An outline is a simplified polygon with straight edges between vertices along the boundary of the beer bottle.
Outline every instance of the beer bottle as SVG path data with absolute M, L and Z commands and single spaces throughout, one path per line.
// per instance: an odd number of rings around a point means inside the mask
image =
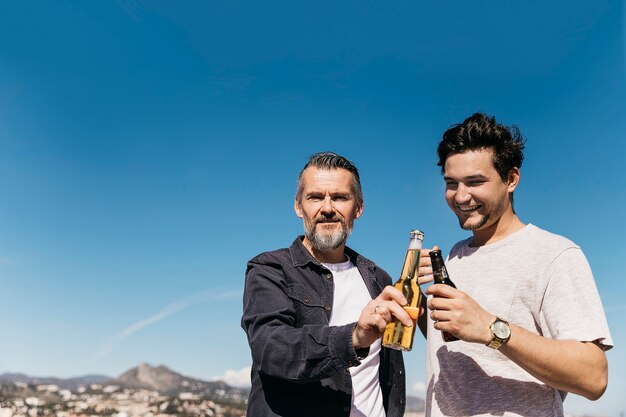
M 439 284 L 444 284 L 456 288 L 455 284 L 452 281 L 449 276 L 445 265 L 443 259 L 441 250 L 429 251 L 429 254 L 431 260 L 434 282 L 434 283 Z M 442 331 L 442 337 L 445 342 L 449 342 L 459 340 L 456 336 L 453 335 L 448 332 Z
M 386 327 L 383 335 L 382 344 L 386 347 L 406 351 L 410 351 L 412 347 L 417 318 L 419 314 L 420 303 L 422 295 L 417 280 L 418 276 L 420 252 L 424 235 L 424 233 L 418 230 L 410 231 L 409 245 L 406 254 L 400 277 L 394 285 L 394 287 L 401 291 L 407 300 L 408 304 L 404 308 L 410 314 L 413 321 L 413 326 L 409 327 L 402 324 L 402 322 L 395 318 Z

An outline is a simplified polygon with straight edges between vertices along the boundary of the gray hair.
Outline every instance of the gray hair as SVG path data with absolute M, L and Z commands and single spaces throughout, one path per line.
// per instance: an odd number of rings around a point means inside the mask
M 304 185 L 302 179 L 303 172 L 309 167 L 313 167 L 324 170 L 344 169 L 350 172 L 353 178 L 352 185 L 352 191 L 359 207 L 363 207 L 363 195 L 358 170 L 352 162 L 342 156 L 332 152 L 320 152 L 311 156 L 306 164 L 299 174 L 298 179 L 297 191 L 294 199 L 300 204 L 301 202 Z

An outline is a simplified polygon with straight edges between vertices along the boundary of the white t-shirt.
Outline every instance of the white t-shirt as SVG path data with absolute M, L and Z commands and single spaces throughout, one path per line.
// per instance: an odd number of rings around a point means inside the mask
M 581 341 L 598 341 L 608 350 L 613 343 L 592 273 L 581 248 L 565 238 L 548 232 L 529 224 L 519 231 L 498 242 L 479 247 L 470 247 L 471 238 L 458 243 L 452 248 L 446 265 L 451 278 L 459 290 L 464 291 L 478 302 L 488 312 L 537 334 L 551 339 L 571 339 Z M 563 417 L 563 400 L 566 394 L 548 386 L 525 371 L 498 351 L 483 345 L 461 341 L 443 342 L 440 331 L 435 330 L 429 315 L 428 326 L 426 376 L 426 416 L 498 416 Z
M 355 265 L 349 260 L 343 263 L 333 264 L 322 264 L 333 273 L 334 289 L 333 307 L 329 325 L 333 326 L 351 323 L 358 321 L 362 310 L 368 302 L 372 299 L 363 279 Z M 362 360 L 359 366 L 348 368 L 352 378 L 352 403 L 350 417 L 385 417 L 385 412 L 383 404 L 383 398 L 379 383 L 380 339 L 371 345 L 368 356 Z

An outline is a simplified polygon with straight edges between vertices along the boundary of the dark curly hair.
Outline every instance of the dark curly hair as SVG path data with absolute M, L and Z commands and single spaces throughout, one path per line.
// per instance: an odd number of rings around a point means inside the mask
M 525 140 L 516 125 L 508 127 L 497 123 L 495 117 L 476 112 L 459 124 L 453 125 L 445 132 L 437 150 L 439 160 L 437 165 L 441 167 L 442 173 L 445 173 L 445 162 L 451 153 L 489 149 L 493 150 L 493 165 L 503 181 L 507 179 L 510 172 L 513 168 L 521 168 L 524 157 L 523 152 L 525 145 Z

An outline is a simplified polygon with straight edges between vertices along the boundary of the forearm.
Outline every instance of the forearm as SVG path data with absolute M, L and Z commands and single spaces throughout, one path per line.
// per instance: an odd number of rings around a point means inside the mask
M 594 343 L 588 343 L 572 340 L 555 340 L 542 337 L 516 325 L 510 324 L 511 330 L 511 339 L 500 348 L 500 352 L 535 377 L 548 385 L 560 390 L 578 394 L 592 400 L 598 399 L 606 389 L 608 377 L 608 365 L 604 351 Z
M 251 264 L 247 273 L 244 292 L 242 326 L 247 336 L 252 355 L 253 365 L 258 371 L 267 375 L 297 382 L 308 382 L 323 379 L 358 363 L 352 344 L 352 326 L 339 326 L 329 327 L 325 311 L 319 301 L 310 306 L 300 301 L 300 295 L 290 291 L 279 270 L 261 265 Z M 308 297 L 315 298 L 315 293 L 309 293 Z
M 527 372 L 553 388 L 578 394 L 593 400 L 599 398 L 606 388 L 608 376 L 608 367 L 605 354 L 602 348 L 591 342 L 587 343 L 574 340 L 558 340 L 546 338 L 509 322 L 511 337 L 505 345 L 501 346 L 499 351 Z M 442 285 L 435 284 L 429 287 L 426 292 L 435 296 L 428 301 L 434 328 L 438 330 L 447 331 L 467 342 L 488 345 L 493 337 L 490 327 L 496 317 L 485 310 L 472 298 L 462 291 Z
M 330 327 L 326 325 L 307 325 L 301 328 L 295 328 L 283 325 L 272 325 L 264 324 L 259 327 L 253 325 L 247 329 L 249 342 L 253 359 L 253 364 L 259 372 L 279 378 L 302 383 L 319 380 L 330 377 L 346 369 L 359 363 L 351 342 L 352 330 L 353 325 L 339 326 Z

